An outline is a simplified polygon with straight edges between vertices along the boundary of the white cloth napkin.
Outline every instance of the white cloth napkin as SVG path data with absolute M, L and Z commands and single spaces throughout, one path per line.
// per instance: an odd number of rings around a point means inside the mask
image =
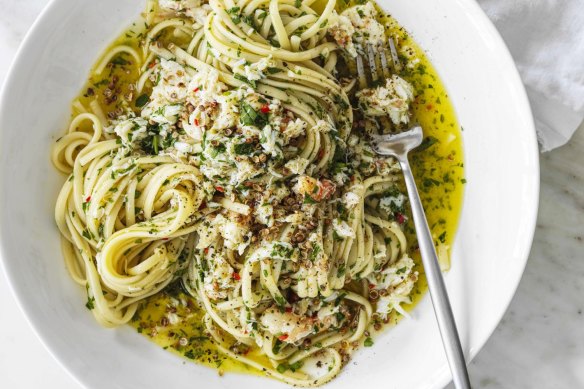
M 478 0 L 479 4 L 495 24 L 509 48 L 524 82 L 534 115 L 538 137 L 542 151 L 548 151 L 566 143 L 584 119 L 584 0 Z

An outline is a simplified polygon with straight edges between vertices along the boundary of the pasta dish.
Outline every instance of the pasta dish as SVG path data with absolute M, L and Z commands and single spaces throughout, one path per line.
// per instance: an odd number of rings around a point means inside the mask
M 334 0 L 149 0 L 144 15 L 99 60 L 81 97 L 73 102 L 73 116 L 67 132 L 53 145 L 52 163 L 68 176 L 56 202 L 55 219 L 62 236 L 62 251 L 71 277 L 87 291 L 87 307 L 102 326 L 114 327 L 130 323 L 153 338 L 164 332 L 170 347 L 191 358 L 219 367 L 226 358 L 293 385 L 319 386 L 336 376 L 358 344 L 373 345 L 373 333 L 396 316 L 405 316 L 421 278 L 399 166 L 393 158 L 377 156 L 368 144 L 368 134 L 403 131 L 417 118 L 414 106 L 429 83 L 408 82 L 408 75 L 424 76 L 414 59 L 418 52 L 399 44 L 389 79 L 372 88 L 361 87 L 354 73 L 355 59 L 368 47 L 383 48 L 405 40 L 389 31 L 390 19 L 371 2 L 339 4 Z M 423 178 L 432 192 L 450 184 L 446 177 L 434 178 L 428 168 Z M 436 135 L 427 137 L 422 148 L 455 147 L 459 141 L 441 141 Z M 435 237 L 441 259 L 447 268 L 448 243 L 445 232 Z M 153 300 L 163 305 L 156 319 L 141 314 Z M 429 115 L 442 124 L 445 116 L 435 101 Z M 462 164 L 448 178 L 453 182 L 462 172 Z M 432 231 L 447 228 L 437 221 Z M 452 166 L 462 157 L 454 152 Z

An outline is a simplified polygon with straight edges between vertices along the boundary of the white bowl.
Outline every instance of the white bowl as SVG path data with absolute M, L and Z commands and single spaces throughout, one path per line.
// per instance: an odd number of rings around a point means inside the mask
M 188 387 L 204 382 L 206 388 L 234 387 L 246 388 L 261 384 L 265 388 L 282 388 L 284 384 L 254 376 L 229 374 L 220 379 L 215 371 L 183 360 L 159 348 L 128 327 L 109 330 L 99 327 L 84 306 L 85 293 L 69 278 L 60 252 L 58 231 L 53 220 L 53 206 L 63 179 L 49 161 L 50 144 L 63 132 L 69 116 L 69 102 L 80 90 L 91 66 L 105 47 L 141 12 L 144 1 L 103 0 L 99 1 L 53 0 L 42 14 L 23 44 L 5 85 L 0 104 L 1 153 L 0 168 L 0 232 L 3 263 L 15 294 L 28 318 L 49 350 L 78 381 L 90 388 L 133 388 Z M 381 5 L 399 21 L 428 53 L 447 87 L 463 127 L 467 183 L 463 211 L 452 260 L 452 269 L 445 277 L 466 353 L 470 358 L 477 353 L 497 325 L 516 289 L 528 256 L 536 221 L 539 177 L 537 144 L 528 101 L 510 55 L 496 31 L 473 0 L 380 0 Z M 375 384 L 389 388 L 442 388 L 450 377 L 430 302 L 427 295 L 414 311 L 414 320 L 405 320 L 379 338 L 374 347 L 361 350 L 330 387 L 354 388 L 364 384 Z

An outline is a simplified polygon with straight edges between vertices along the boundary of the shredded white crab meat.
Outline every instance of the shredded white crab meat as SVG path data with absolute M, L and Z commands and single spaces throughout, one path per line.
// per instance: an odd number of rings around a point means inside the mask
M 232 72 L 243 75 L 247 80 L 252 81 L 257 81 L 262 79 L 266 77 L 266 71 L 271 67 L 275 67 L 275 64 L 271 56 L 263 58 L 257 62 L 251 64 L 247 64 L 245 60 L 243 59 L 236 62 Z
M 414 98 L 414 91 L 412 85 L 397 75 L 393 75 L 392 77 L 387 79 L 385 86 L 360 90 L 356 95 L 359 101 L 359 105 L 363 110 L 365 115 L 375 117 L 388 115 L 394 124 L 407 124 L 409 121 L 409 107 Z
M 386 40 L 385 30 L 382 24 L 377 21 L 377 11 L 371 2 L 369 2 L 364 5 L 357 5 L 344 10 L 340 15 L 333 12 L 329 25 L 328 32 L 338 45 L 344 49 L 350 56 L 355 57 L 364 50 L 365 46 L 370 44 L 375 45 L 384 44 Z
M 283 132 L 286 141 L 289 142 L 289 140 L 305 134 L 307 124 L 303 119 L 297 118 L 296 120 L 288 122 L 286 127 Z
M 161 9 L 170 11 L 174 13 L 187 15 L 186 16 L 193 19 L 200 24 L 203 25 L 206 17 L 209 12 L 210 8 L 208 4 L 201 4 L 201 0 L 159 0 L 158 3 Z
M 303 174 L 306 170 L 307 167 L 310 161 L 302 157 L 298 157 L 289 161 L 285 164 L 285 167 L 290 170 L 291 173 L 296 174 Z
M 112 131 L 121 138 L 122 144 L 125 147 L 132 149 L 142 140 L 148 136 L 147 129 L 148 122 L 142 118 L 131 118 L 120 121 L 111 129 L 106 130 L 110 133 Z
M 244 238 L 247 232 L 246 228 L 235 222 L 224 217 L 223 215 L 219 214 L 214 220 L 213 226 L 218 229 L 221 236 L 222 236 L 225 247 L 233 250 L 237 250 L 241 255 L 247 246 L 248 245 L 244 242 Z
M 357 194 L 352 191 L 350 191 L 345 193 L 343 197 L 343 201 L 346 207 L 350 209 L 354 208 L 357 204 L 358 205 L 361 200 L 361 197 Z M 358 189 L 353 187 L 352 190 Z M 361 188 L 363 187 L 359 185 Z
M 377 303 L 376 311 L 384 319 L 394 309 L 403 315 L 408 316 L 407 312 L 401 307 L 401 303 L 411 303 L 410 294 L 418 277 L 418 273 L 413 271 L 414 263 L 413 259 L 406 255 L 394 263 L 388 266 L 381 273 L 371 273 L 367 278 L 371 285 L 377 290 L 386 290 L 386 294 L 380 297 Z
M 216 253 L 209 253 L 213 256 L 213 261 L 208 261 L 211 267 L 207 272 L 208 276 L 205 277 L 204 290 L 208 297 L 212 299 L 221 299 L 227 297 L 227 291 L 231 289 L 235 286 L 235 281 L 233 277 L 234 270 L 224 257 Z
M 387 196 L 380 199 L 379 204 L 380 208 L 386 212 L 391 214 L 392 212 L 392 207 L 391 209 L 392 204 L 397 207 L 402 207 L 406 200 L 406 196 L 404 194 L 400 193 L 394 196 Z
M 328 31 L 329 33 L 339 46 L 346 50 L 352 57 L 356 57 L 358 55 L 357 50 L 353 42 L 352 37 L 355 33 L 355 29 L 350 20 L 347 16 L 343 15 L 339 15 L 335 12 L 333 12 L 332 20 L 329 24 L 329 28 Z
M 333 124 L 325 120 L 318 120 L 313 128 L 311 129 L 316 132 L 327 133 L 333 130 L 334 127 Z
M 333 222 L 333 227 L 338 236 L 344 238 L 351 238 L 355 237 L 355 233 L 351 227 L 344 221 L 338 219 L 334 219 Z
M 346 17 L 349 19 L 355 30 L 355 34 L 353 36 L 353 40 L 357 43 L 362 45 L 367 44 L 372 44 L 374 45 L 384 43 L 386 39 L 385 34 L 385 30 L 382 24 L 377 21 L 377 11 L 372 2 L 368 2 L 364 5 L 357 5 L 344 10 L 341 15 Z
M 315 333 L 315 326 L 319 332 L 326 331 L 329 327 L 337 325 L 337 320 L 334 314 L 338 311 L 338 307 L 333 308 L 325 307 L 317 311 L 316 317 L 309 317 L 292 312 L 281 312 L 275 308 L 270 308 L 263 313 L 260 318 L 260 323 L 266 331 L 270 332 L 273 336 L 277 336 L 282 341 L 288 343 L 296 343 L 309 335 Z

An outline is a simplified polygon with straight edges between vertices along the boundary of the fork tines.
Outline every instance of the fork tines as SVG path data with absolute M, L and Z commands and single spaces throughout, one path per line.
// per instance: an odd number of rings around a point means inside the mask
M 387 57 L 391 58 L 393 70 L 396 73 L 401 70 L 401 64 L 399 60 L 396 48 L 392 38 L 388 38 L 388 47 L 380 45 L 367 44 L 363 51 L 356 57 L 356 66 L 359 79 L 359 84 L 360 90 L 369 86 L 375 86 L 391 76 L 390 64 Z M 368 73 L 365 68 L 366 62 L 369 70 Z

